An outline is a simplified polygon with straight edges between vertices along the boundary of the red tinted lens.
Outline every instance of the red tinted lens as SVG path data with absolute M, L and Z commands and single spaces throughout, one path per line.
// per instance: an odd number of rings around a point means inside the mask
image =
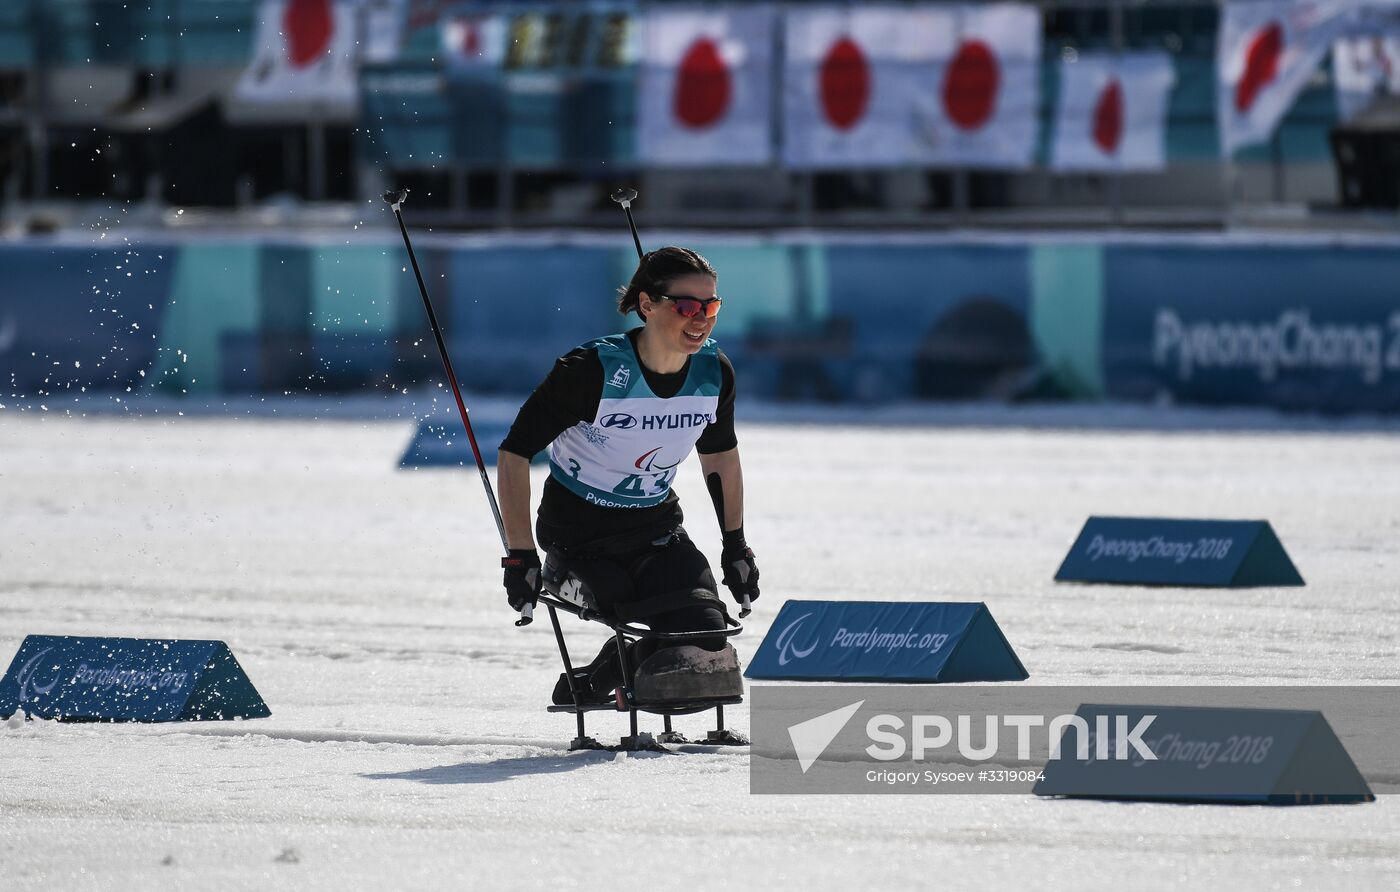
M 693 299 L 683 298 L 672 299 L 676 311 L 681 317 L 690 318 L 696 316 L 705 308 L 701 301 Z
M 671 301 L 677 314 L 685 318 L 691 318 L 703 313 L 707 319 L 717 317 L 722 301 L 719 299 L 703 300 L 687 297 L 674 297 L 666 296 L 667 300 Z

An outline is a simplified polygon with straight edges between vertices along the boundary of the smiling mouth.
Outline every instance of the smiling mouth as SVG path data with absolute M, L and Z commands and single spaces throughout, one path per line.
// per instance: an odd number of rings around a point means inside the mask
M 702 332 L 693 334 L 688 331 L 683 331 L 684 334 L 687 339 L 695 342 L 699 342 L 704 340 L 705 335 L 703 331 Z

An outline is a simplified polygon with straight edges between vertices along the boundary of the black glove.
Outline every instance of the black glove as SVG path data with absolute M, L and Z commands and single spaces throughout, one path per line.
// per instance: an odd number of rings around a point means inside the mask
M 502 558 L 501 565 L 504 570 L 503 580 L 509 606 L 519 613 L 526 605 L 535 606 L 541 586 L 541 562 L 534 548 L 528 549 L 510 549 L 507 557 Z
M 721 562 L 723 572 L 722 582 L 730 591 L 736 602 L 741 603 L 746 595 L 752 603 L 759 598 L 759 572 L 756 566 L 753 552 L 746 544 L 743 527 L 735 530 L 724 532 Z

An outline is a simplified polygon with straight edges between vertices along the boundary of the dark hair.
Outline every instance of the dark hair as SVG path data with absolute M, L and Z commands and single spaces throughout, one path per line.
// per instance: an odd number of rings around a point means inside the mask
M 647 253 L 643 256 L 628 285 L 618 289 L 618 312 L 624 315 L 635 310 L 642 317 L 639 305 L 640 293 L 644 291 L 653 296 L 664 294 L 674 280 L 685 276 L 699 274 L 717 278 L 715 270 L 705 258 L 694 251 L 684 247 L 667 246 Z

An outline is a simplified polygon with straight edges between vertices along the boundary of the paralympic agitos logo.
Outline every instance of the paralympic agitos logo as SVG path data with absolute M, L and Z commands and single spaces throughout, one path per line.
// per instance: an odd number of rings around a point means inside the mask
M 799 649 L 794 643 L 794 639 L 800 627 L 813 614 L 809 612 L 804 614 L 786 627 L 779 635 L 776 642 L 779 651 L 778 660 L 780 666 L 786 665 L 793 660 L 805 658 L 815 650 L 819 643 L 819 639 L 814 639 L 806 649 Z
M 19 671 L 16 678 L 19 689 L 19 701 L 23 703 L 30 699 L 31 692 L 36 695 L 43 696 L 49 694 L 58 683 L 61 677 L 61 672 L 46 683 L 37 682 L 34 677 L 38 672 L 40 662 L 53 648 L 45 648 L 28 661 Z M 56 666 L 51 668 L 60 668 Z
M 634 463 L 635 468 L 648 472 L 667 471 L 676 467 L 680 461 L 667 465 L 658 464 L 656 460 L 662 447 L 656 447 L 641 455 Z

